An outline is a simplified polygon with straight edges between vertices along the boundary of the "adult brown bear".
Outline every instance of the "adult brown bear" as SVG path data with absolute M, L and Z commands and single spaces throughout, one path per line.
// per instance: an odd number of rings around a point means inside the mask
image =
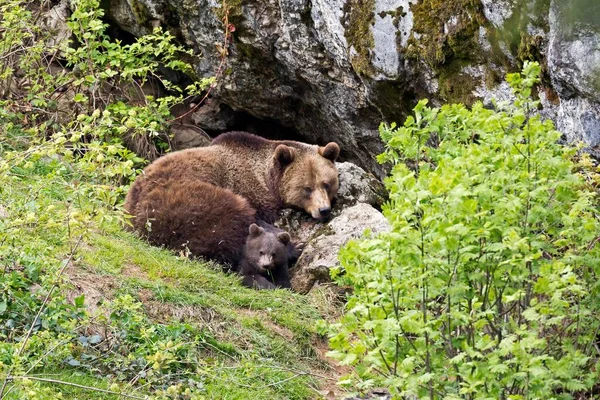
M 206 257 L 237 266 L 240 261 L 250 225 L 259 220 L 271 223 L 275 220 L 280 209 L 289 206 L 303 209 L 317 219 L 325 218 L 330 213 L 332 200 L 336 195 L 339 185 L 337 170 L 334 163 L 339 154 L 339 146 L 333 142 L 321 147 L 293 141 L 272 141 L 244 132 L 231 132 L 217 137 L 210 146 L 173 152 L 158 159 L 148 166 L 132 185 L 126 197 L 125 209 L 131 216 L 134 229 L 147 237 L 151 243 L 177 249 L 187 247 L 193 255 Z

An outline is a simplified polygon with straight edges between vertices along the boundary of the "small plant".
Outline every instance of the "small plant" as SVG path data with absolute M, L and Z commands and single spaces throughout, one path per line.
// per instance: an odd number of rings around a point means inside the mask
M 560 136 L 550 121 L 544 121 L 535 113 L 538 103 L 530 98 L 533 85 L 538 82 L 540 67 L 535 63 L 526 63 L 522 73 L 507 75 L 516 98 L 513 104 L 497 103 L 492 111 L 477 103 L 470 110 L 459 104 L 430 108 L 421 100 L 402 127 L 381 125 L 380 131 L 387 148 L 378 160 L 394 164 L 386 183 L 391 198 L 383 210 L 394 230 L 369 239 L 351 242 L 340 254 L 342 270 L 337 271 L 337 280 L 355 287 L 340 323 L 329 326 L 331 356 L 356 369 L 343 383 L 362 390 L 381 385 L 388 387 L 395 398 L 407 397 L 461 399 L 589 398 L 599 382 L 600 300 L 600 223 L 594 192 L 587 187 L 574 159 L 576 149 L 556 144 Z

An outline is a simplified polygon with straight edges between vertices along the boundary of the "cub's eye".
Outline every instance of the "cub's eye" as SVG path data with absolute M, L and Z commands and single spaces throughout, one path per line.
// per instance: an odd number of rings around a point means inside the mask
M 261 256 L 265 254 L 264 253 L 263 251 L 259 251 L 259 253 Z
M 272 253 L 272 257 L 274 258 L 275 257 L 275 253 Z
M 312 192 L 312 188 L 308 187 L 305 187 L 304 190 L 306 194 L 310 195 Z
M 331 186 L 329 183 L 325 182 L 323 183 L 323 187 L 325 190 L 329 190 Z

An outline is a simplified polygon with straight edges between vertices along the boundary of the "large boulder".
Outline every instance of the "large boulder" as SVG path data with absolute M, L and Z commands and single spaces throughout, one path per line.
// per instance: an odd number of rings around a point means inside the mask
M 547 115 L 553 118 L 570 141 L 584 140 L 593 148 L 600 142 L 600 124 L 598 117 L 600 98 L 598 17 L 600 4 L 595 0 L 290 0 L 108 0 L 108 17 L 123 29 L 135 35 L 150 32 L 154 25 L 162 25 L 197 52 L 195 68 L 199 76 L 213 76 L 221 71 L 214 94 L 217 101 L 235 112 L 242 111 L 255 117 L 273 121 L 296 131 L 299 138 L 314 143 L 336 140 L 342 146 L 342 157 L 382 177 L 385 171 L 372 157 L 383 150 L 377 128 L 381 121 L 402 122 L 419 97 L 427 97 L 436 105 L 446 102 L 472 103 L 478 99 L 489 100 L 491 96 L 509 97 L 509 88 L 501 82 L 507 72 L 519 70 L 524 60 L 533 59 L 542 62 L 544 74 L 540 95 Z M 225 67 L 220 66 L 224 35 L 224 16 L 235 28 Z M 221 110 L 213 107 L 197 117 L 200 123 L 219 129 L 231 124 L 208 118 Z
M 291 271 L 292 290 L 301 293 L 306 293 L 310 291 L 316 282 L 330 282 L 330 270 L 339 265 L 338 256 L 339 250 L 351 240 L 360 238 L 367 230 L 374 234 L 388 231 L 392 228 L 389 223 L 381 213 L 370 205 L 365 203 L 359 203 L 353 206 L 343 209 L 340 214 L 316 231 L 310 239 L 296 265 Z

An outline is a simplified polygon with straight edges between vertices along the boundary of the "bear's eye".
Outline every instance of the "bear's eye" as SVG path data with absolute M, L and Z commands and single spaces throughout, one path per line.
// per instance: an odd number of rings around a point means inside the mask
M 259 251 L 259 253 L 262 257 L 264 254 L 264 253 L 261 249 L 261 251 Z
M 305 187 L 304 190 L 307 195 L 310 195 L 312 192 L 312 188 L 308 187 Z
M 329 183 L 325 182 L 323 182 L 323 187 L 325 190 L 329 190 L 331 186 Z
M 274 258 L 275 257 L 275 253 L 272 253 L 272 257 Z

